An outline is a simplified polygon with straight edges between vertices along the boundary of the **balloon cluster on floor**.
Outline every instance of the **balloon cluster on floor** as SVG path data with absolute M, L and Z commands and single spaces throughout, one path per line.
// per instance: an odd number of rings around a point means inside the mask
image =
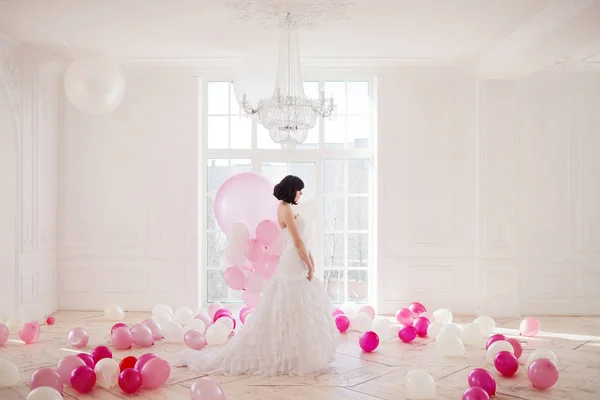
M 483 344 L 484 337 L 489 337 L 485 346 L 487 363 L 491 364 L 503 377 L 510 377 L 516 374 L 519 368 L 519 359 L 523 352 L 521 342 L 515 338 L 509 338 L 501 334 L 493 334 L 496 326 L 494 320 L 487 316 L 480 316 L 461 327 L 453 323 L 453 315 L 448 309 L 439 309 L 430 314 L 421 303 L 415 302 L 396 311 L 395 319 L 398 324 L 397 335 L 401 342 L 409 343 L 418 338 L 434 338 L 436 348 L 442 356 L 457 357 L 465 355 L 467 347 L 478 348 Z M 333 311 L 336 326 L 341 333 L 351 330 L 360 332 L 359 345 L 364 352 L 371 352 L 376 350 L 380 342 L 390 338 L 393 326 L 387 318 L 376 319 L 373 307 L 366 305 L 356 309 L 355 304 L 349 303 Z M 525 364 L 525 369 L 529 380 L 533 386 L 539 389 L 548 389 L 558 382 L 559 375 L 556 356 L 551 350 L 539 349 L 531 353 Z M 496 393 L 496 378 L 485 368 L 475 368 L 468 375 L 469 388 L 464 392 L 463 400 L 486 400 Z M 426 370 L 412 370 L 406 376 L 407 393 L 410 399 L 435 399 L 435 380 Z M 534 318 L 524 318 L 520 325 L 520 335 L 526 337 L 534 337 L 540 332 L 540 322 Z
M 229 266 L 224 272 L 224 281 L 232 290 L 243 290 L 243 301 L 249 307 L 253 308 L 257 305 L 266 282 L 276 271 L 280 255 L 286 244 L 285 239 L 277 223 L 277 210 L 278 202 L 273 195 L 273 184 L 262 175 L 248 172 L 235 175 L 226 180 L 220 187 L 215 197 L 214 206 L 215 217 L 219 226 L 228 237 L 228 243 L 225 253 L 226 261 Z M 312 213 L 308 212 L 305 221 L 310 224 Z M 309 209 L 311 205 L 310 201 L 301 207 Z

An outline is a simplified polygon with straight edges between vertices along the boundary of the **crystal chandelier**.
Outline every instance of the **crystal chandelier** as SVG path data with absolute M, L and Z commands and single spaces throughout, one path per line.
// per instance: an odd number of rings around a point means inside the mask
M 277 79 L 273 95 L 269 98 L 260 100 L 256 109 L 251 106 L 245 93 L 240 104 L 241 111 L 248 115 L 257 115 L 260 124 L 264 126 L 270 133 L 271 139 L 285 150 L 292 150 L 305 141 L 309 130 L 315 127 L 318 116 L 325 117 L 333 117 L 336 107 L 332 98 L 326 99 L 322 90 L 319 99 L 312 99 L 307 97 L 304 91 L 300 63 L 298 27 L 291 14 L 287 13 L 281 23 L 281 30 Z

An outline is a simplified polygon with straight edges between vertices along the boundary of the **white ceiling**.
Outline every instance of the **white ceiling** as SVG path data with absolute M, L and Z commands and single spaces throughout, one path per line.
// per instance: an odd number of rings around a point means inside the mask
M 325 62 L 333 60 L 364 60 L 392 64 L 455 64 L 473 66 L 489 71 L 526 73 L 553 65 L 557 60 L 573 60 L 578 64 L 597 65 L 600 60 L 600 0 L 355 0 L 349 11 L 350 19 L 300 31 L 302 58 Z M 119 58 L 148 59 L 237 58 L 257 45 L 276 42 L 278 32 L 238 20 L 222 0 L 0 0 L 0 33 L 16 42 L 34 43 L 68 55 L 83 51 L 99 52 Z

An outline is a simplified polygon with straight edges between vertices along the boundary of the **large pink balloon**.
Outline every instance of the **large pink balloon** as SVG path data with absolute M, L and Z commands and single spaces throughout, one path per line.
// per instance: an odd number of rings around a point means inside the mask
M 259 224 L 265 220 L 277 221 L 277 200 L 273 195 L 273 184 L 262 175 L 250 172 L 246 172 L 235 175 L 224 182 L 220 187 L 217 192 L 214 203 L 216 220 L 223 231 L 228 235 L 233 223 L 241 223 L 247 227 L 250 232 L 255 232 Z
M 193 400 L 227 400 L 224 392 L 220 385 L 212 378 L 205 377 L 199 379 L 194 382 L 190 388 L 190 398 Z
M 244 273 L 241 268 L 235 266 L 226 269 L 224 273 L 224 280 L 227 285 L 231 288 L 235 290 L 240 290 L 245 288 L 246 282 L 246 277 Z

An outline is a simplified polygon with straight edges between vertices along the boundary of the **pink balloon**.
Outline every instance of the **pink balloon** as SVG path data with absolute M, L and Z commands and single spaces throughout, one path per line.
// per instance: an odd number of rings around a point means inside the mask
M 240 317 L 240 321 L 244 324 L 245 324 L 246 318 L 252 313 L 252 309 L 247 309 Z
M 370 315 L 371 318 L 374 319 L 376 315 L 375 311 L 373 307 L 369 305 L 364 305 L 359 308 L 359 312 L 364 312 Z
M 555 385 L 559 378 L 559 371 L 556 365 L 548 359 L 542 358 L 533 361 L 529 366 L 527 371 L 528 377 L 534 387 L 544 390 L 550 388 Z
M 53 369 L 49 368 L 45 368 L 35 371 L 30 379 L 30 385 L 31 391 L 39 387 L 47 386 L 53 388 L 57 391 L 62 394 L 64 385 L 59 373 Z
M 246 277 L 244 273 L 241 268 L 234 266 L 235 267 L 230 267 L 225 270 L 224 275 L 224 280 L 227 285 L 232 289 L 237 290 L 241 290 L 245 288 L 246 282 Z
M 494 357 L 494 365 L 498 371 L 504 376 L 509 377 L 513 376 L 518 370 L 519 365 L 517 357 L 513 353 L 506 351 L 501 351 Z
M 506 340 L 506 338 L 504 335 L 500 334 L 493 334 L 495 335 L 491 335 L 486 343 L 486 350 L 495 342 L 497 341 Z
M 252 308 L 255 308 L 258 304 L 260 300 L 260 295 L 249 291 L 245 290 L 243 294 L 242 298 L 245 304 Z
M 169 363 L 163 359 L 159 358 L 153 358 L 146 363 L 143 367 L 141 371 L 142 377 L 142 388 L 156 388 L 161 386 L 169 379 L 170 373 L 171 368 Z
M 89 339 L 89 335 L 86 330 L 82 328 L 77 327 L 72 329 L 68 335 L 68 340 L 72 347 L 77 348 L 82 348 L 87 346 Z
M 272 255 L 268 255 L 265 257 L 266 263 L 263 270 L 261 274 L 267 279 L 269 279 L 276 271 L 278 267 L 279 260 L 279 256 Z
M 337 308 L 333 310 L 332 315 L 334 318 L 338 315 L 343 315 L 344 313 L 341 309 Z
M 229 234 L 231 227 L 233 223 L 241 223 L 247 227 L 249 232 L 255 232 L 260 222 L 266 220 L 277 221 L 277 208 L 278 204 L 277 200 L 273 195 L 273 185 L 263 176 L 259 174 L 250 172 L 236 174 L 224 182 L 217 191 L 214 203 L 214 211 L 217 222 L 224 233 Z
M 79 353 L 78 355 L 77 353 L 77 357 L 81 358 L 88 367 L 93 368 L 94 368 L 94 362 L 92 358 L 89 354 L 85 353 Z
M 120 326 L 113 330 L 111 336 L 111 340 L 114 347 L 118 350 L 123 350 L 131 348 L 133 341 L 131 330 L 127 327 Z
M 251 310 L 251 308 L 247 306 L 243 306 L 240 310 L 238 315 L 241 321 L 242 316 L 246 311 Z
M 25 322 L 20 328 L 18 333 L 20 338 L 26 344 L 30 344 L 35 342 L 39 338 L 40 330 L 39 325 L 35 322 Z
M 157 357 L 155 354 L 151 353 L 145 353 L 138 358 L 135 364 L 134 369 L 135 369 L 140 372 L 144 366 L 148 361 Z
M 146 325 L 140 324 L 136 324 L 131 328 L 131 332 L 133 343 L 141 347 L 148 347 L 154 345 L 154 340 L 152 332 Z
M 430 324 L 430 322 L 427 318 L 423 317 L 417 317 L 414 322 L 414 326 L 416 330 L 419 337 L 426 337 L 427 335 L 428 328 Z
M 403 342 L 407 343 L 412 341 L 416 338 L 417 334 L 417 329 L 411 325 L 407 325 L 403 327 L 398 331 L 398 336 Z
M 359 340 L 359 344 L 363 351 L 368 352 L 372 352 L 378 347 L 379 343 L 379 337 L 375 332 L 371 331 L 367 331 L 361 335 Z
M 533 337 L 537 335 L 540 332 L 541 326 L 540 322 L 535 318 L 531 317 L 527 317 L 521 321 L 520 326 L 520 332 L 522 336 Z
M 282 233 L 280 232 L 275 239 L 270 245 L 266 247 L 266 253 L 270 255 L 278 256 L 282 253 L 285 248 L 286 244 L 286 240 Z
M 63 358 L 57 362 L 57 371 L 61 378 L 63 383 L 70 383 L 71 373 L 78 367 L 82 366 L 86 366 L 86 363 L 80 358 L 74 355 L 70 355 Z
M 212 319 L 217 311 L 224 308 L 222 304 L 220 302 L 216 302 L 211 304 L 210 304 L 208 308 L 208 316 Z
M 56 321 L 56 318 L 53 316 L 48 316 L 46 319 L 46 324 L 49 325 L 54 325 Z
M 96 375 L 93 369 L 85 365 L 76 368 L 71 374 L 70 382 L 72 387 L 76 390 L 81 393 L 86 393 L 90 392 L 93 388 L 96 382 Z
M 509 338 L 507 339 L 506 339 L 512 346 L 514 350 L 514 354 L 518 360 L 520 358 L 523 352 L 522 346 L 521 345 L 517 339 L 513 338 Z
M 111 358 L 112 360 L 112 352 L 108 347 L 104 346 L 97 346 L 92 352 L 90 355 L 94 361 L 95 365 L 96 364 L 102 359 L 107 358 Z
M 264 220 L 257 225 L 256 232 L 256 236 L 257 240 L 263 244 L 264 246 L 268 246 L 275 241 L 280 232 L 280 228 L 278 227 L 276 223 L 270 220 Z
M 343 314 L 336 315 L 334 319 L 336 324 L 336 326 L 340 333 L 347 331 L 350 325 L 350 321 L 348 317 L 342 313 Z
M 213 320 L 206 315 L 204 314 L 199 314 L 195 316 L 195 319 L 199 319 L 203 321 L 205 325 L 206 328 L 213 324 Z
M 190 387 L 190 398 L 193 400 L 227 400 L 224 392 L 220 385 L 212 378 L 205 377 L 196 380 Z
M 161 326 L 160 325 L 156 320 L 152 319 L 146 319 L 141 323 L 150 329 L 154 340 L 159 340 L 163 338 Z
M 116 329 L 120 327 L 124 327 L 128 329 L 129 329 L 129 326 L 127 324 L 123 323 L 115 323 L 111 328 L 111 336 L 115 329 Z
M 214 314 L 213 321 L 214 322 L 222 316 L 225 315 L 230 315 L 232 314 L 230 310 L 224 308 L 219 310 Z
M 410 304 L 408 308 L 413 314 L 414 318 L 416 318 L 426 311 L 426 309 L 422 304 L 417 302 L 414 302 Z
M 469 373 L 468 378 L 468 382 L 470 387 L 479 387 L 486 391 L 489 396 L 494 396 L 496 391 L 496 383 L 495 379 L 492 374 L 488 371 L 484 369 L 479 368 L 475 368 Z
M 248 274 L 246 281 L 246 289 L 257 294 L 262 292 L 264 285 L 265 279 L 262 275 L 258 273 L 253 271 Z
M 143 378 L 141 372 L 133 368 L 127 368 L 120 373 L 118 380 L 118 384 L 121 389 L 126 393 L 130 394 L 136 392 L 142 385 Z
M 4 324 L 0 324 L 0 346 L 1 346 L 7 342 L 10 334 L 9 328 L 5 325 Z
M 256 239 L 250 239 L 247 244 L 244 253 L 246 258 L 251 262 L 256 262 L 263 259 L 265 252 L 265 247 Z
M 490 397 L 487 392 L 483 389 L 479 387 L 471 387 L 466 390 L 463 395 L 462 400 L 490 400 Z
M 237 328 L 236 327 L 236 322 L 235 318 L 233 318 L 231 314 L 222 314 L 216 319 L 218 320 L 222 318 L 227 318 L 231 320 L 233 324 L 233 329 Z
M 414 318 L 413 314 L 409 309 L 405 308 L 398 309 L 395 315 L 397 322 L 404 325 L 412 325 Z
M 205 337 L 203 333 L 197 330 L 192 329 L 186 332 L 184 336 L 184 341 L 186 345 L 190 348 L 195 350 L 199 350 L 206 346 L 207 344 Z

